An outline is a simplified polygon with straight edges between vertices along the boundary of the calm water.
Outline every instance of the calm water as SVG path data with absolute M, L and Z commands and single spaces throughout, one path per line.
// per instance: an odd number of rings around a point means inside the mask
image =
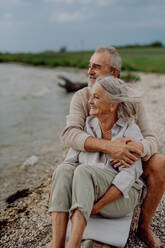
M 64 75 L 74 80 L 86 80 L 86 76 L 83 72 L 71 71 L 64 71 L 60 69 L 52 69 L 38 68 L 27 66 L 11 64 L 0 64 L 0 168 L 4 167 L 5 165 L 12 166 L 21 163 L 30 156 L 39 154 L 48 151 L 51 149 L 58 149 L 60 140 L 59 139 L 59 135 L 65 123 L 65 117 L 68 112 L 70 99 L 71 101 L 72 94 L 67 94 L 64 89 L 60 88 L 57 84 L 58 80 L 58 75 Z

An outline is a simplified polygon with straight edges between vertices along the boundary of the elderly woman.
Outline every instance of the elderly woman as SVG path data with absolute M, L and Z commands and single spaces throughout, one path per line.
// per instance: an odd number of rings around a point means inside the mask
M 72 223 L 71 234 L 68 242 L 66 248 L 76 248 L 80 247 L 83 234 L 85 227 L 91 214 L 98 213 L 108 218 L 125 216 L 134 209 L 139 202 L 141 197 L 142 188 L 144 185 L 140 177 L 142 173 L 142 165 L 140 159 L 134 163 L 131 167 L 124 168 L 123 160 L 119 162 L 117 167 L 113 167 L 113 159 L 107 154 L 96 152 L 81 152 L 70 149 L 64 162 L 58 166 L 54 173 L 53 178 L 49 210 L 52 214 L 52 221 L 53 241 L 46 247 L 57 248 L 65 247 L 65 238 L 68 220 L 70 216 Z M 112 140 L 123 137 L 123 142 L 130 142 L 132 139 L 138 141 L 143 139 L 140 130 L 134 121 L 136 115 L 134 105 L 138 98 L 133 97 L 130 93 L 131 89 L 121 80 L 110 76 L 104 78 L 98 79 L 91 89 L 91 95 L 89 100 L 90 108 L 90 116 L 87 118 L 84 130 L 92 136 L 105 139 Z M 135 156 L 132 153 L 132 158 Z

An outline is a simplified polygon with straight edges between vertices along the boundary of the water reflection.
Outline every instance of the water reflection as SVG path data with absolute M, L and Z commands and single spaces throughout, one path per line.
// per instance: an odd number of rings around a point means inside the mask
M 72 71 L 63 71 L 60 69 L 54 69 L 36 68 L 27 66 L 11 64 L 0 64 L 0 141 L 0 167 L 7 165 L 12 165 L 20 163 L 33 154 L 39 154 L 49 149 L 59 149 L 59 135 L 65 122 L 65 117 L 68 112 L 69 104 L 72 94 L 68 94 L 61 88 L 57 86 L 58 79 L 58 75 L 63 75 L 75 80 L 86 80 L 86 75 L 82 72 Z

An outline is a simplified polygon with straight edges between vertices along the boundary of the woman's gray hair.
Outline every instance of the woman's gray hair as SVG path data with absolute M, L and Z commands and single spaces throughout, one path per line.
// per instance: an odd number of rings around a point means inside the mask
M 137 92 L 133 89 L 128 86 L 125 82 L 117 78 L 111 77 L 113 76 L 110 76 L 106 77 L 102 77 L 98 78 L 96 82 L 99 83 L 106 92 L 110 98 L 111 102 L 118 103 L 120 103 L 117 112 L 118 116 L 118 120 L 120 117 L 122 120 L 130 123 L 132 120 L 136 118 L 135 102 L 136 103 L 140 101 L 141 101 L 141 96 L 138 96 Z

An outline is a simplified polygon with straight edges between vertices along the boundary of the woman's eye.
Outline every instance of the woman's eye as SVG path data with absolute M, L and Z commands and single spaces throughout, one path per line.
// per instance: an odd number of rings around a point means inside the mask
M 98 96 L 94 96 L 95 99 L 99 99 L 99 97 Z

